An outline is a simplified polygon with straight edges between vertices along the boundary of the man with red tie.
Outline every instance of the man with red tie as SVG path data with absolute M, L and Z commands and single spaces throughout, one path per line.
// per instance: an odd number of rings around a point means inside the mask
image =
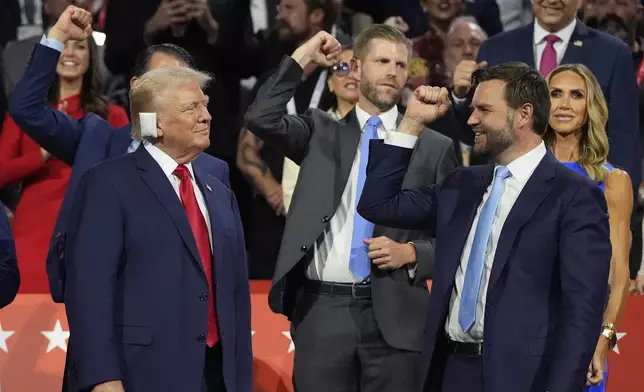
M 191 68 L 159 68 L 144 74 L 132 87 L 130 94 L 134 138 L 143 142 L 134 153 L 101 163 L 85 173 L 80 182 L 70 215 L 68 236 L 64 247 L 67 277 L 64 299 L 71 333 L 68 355 L 69 369 L 66 382 L 72 391 L 149 391 L 250 392 L 252 388 L 252 358 L 250 320 L 250 298 L 242 228 L 234 193 L 195 159 L 209 144 L 210 115 L 207 109 L 208 98 L 202 92 L 210 77 Z M 74 18 L 73 34 L 83 35 L 85 14 Z

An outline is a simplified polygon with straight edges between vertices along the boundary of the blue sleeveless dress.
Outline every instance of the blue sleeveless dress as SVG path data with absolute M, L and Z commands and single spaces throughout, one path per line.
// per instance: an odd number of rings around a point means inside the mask
M 603 379 L 600 385 L 594 386 L 586 386 L 584 390 L 586 392 L 606 392 L 606 384 L 608 376 L 608 364 L 606 364 L 604 375 Z M 561 162 L 566 166 L 571 169 L 585 176 L 588 176 L 586 170 L 579 164 L 575 162 Z M 603 164 L 609 171 L 613 169 L 613 166 L 609 164 Z M 598 183 L 598 185 L 603 192 L 604 190 L 604 183 Z

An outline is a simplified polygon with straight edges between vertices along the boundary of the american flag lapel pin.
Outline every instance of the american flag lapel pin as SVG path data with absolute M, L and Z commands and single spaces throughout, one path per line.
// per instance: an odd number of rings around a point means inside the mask
M 207 190 L 210 192 L 212 192 L 212 191 L 211 187 L 207 184 L 205 185 Z
M 580 40 L 575 40 L 573 44 L 578 47 L 582 47 L 583 46 L 583 42 Z

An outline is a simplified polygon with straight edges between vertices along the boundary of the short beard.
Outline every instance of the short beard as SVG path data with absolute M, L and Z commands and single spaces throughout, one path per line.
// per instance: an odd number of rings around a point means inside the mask
M 399 89 L 396 94 L 389 99 L 381 99 L 378 94 L 376 87 L 373 83 L 366 78 L 364 74 L 361 77 L 360 86 L 360 90 L 364 97 L 381 111 L 383 112 L 387 111 L 397 104 L 400 100 L 402 95 L 403 90 Z
M 486 132 L 485 135 L 487 141 L 484 147 L 480 150 L 474 152 L 478 154 L 484 154 L 495 160 L 504 152 L 516 142 L 516 135 L 513 129 L 512 123 L 513 123 L 515 113 L 512 109 L 508 114 L 505 127 L 502 131 Z

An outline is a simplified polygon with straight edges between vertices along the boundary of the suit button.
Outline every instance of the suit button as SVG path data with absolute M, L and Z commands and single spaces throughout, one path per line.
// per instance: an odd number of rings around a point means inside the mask
M 303 245 L 304 246 L 301 246 L 300 250 L 303 254 L 304 253 L 307 251 L 307 247 Z
M 205 341 L 205 335 L 203 334 L 199 334 L 197 338 L 197 341 L 200 343 L 204 343 Z
M 61 238 L 62 237 L 62 233 L 61 232 L 57 232 L 56 234 L 56 238 Z
M 200 301 L 207 301 L 208 297 L 209 296 L 205 293 L 204 293 L 199 296 Z
M 321 221 L 324 223 L 328 223 L 330 219 L 329 218 L 328 216 L 324 216 Z

